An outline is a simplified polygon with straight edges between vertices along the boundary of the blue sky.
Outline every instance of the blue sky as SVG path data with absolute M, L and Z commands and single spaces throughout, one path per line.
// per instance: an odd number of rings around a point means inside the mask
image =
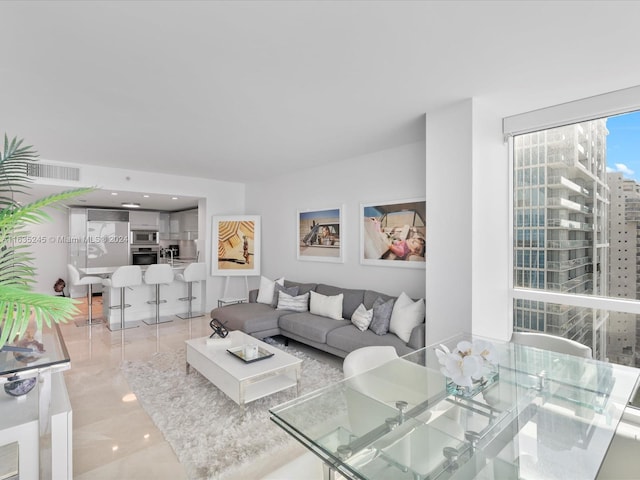
M 609 132 L 607 139 L 607 163 L 608 171 L 618 171 L 623 172 L 625 178 L 630 178 L 640 182 L 640 111 L 608 118 L 607 123 L 607 128 Z

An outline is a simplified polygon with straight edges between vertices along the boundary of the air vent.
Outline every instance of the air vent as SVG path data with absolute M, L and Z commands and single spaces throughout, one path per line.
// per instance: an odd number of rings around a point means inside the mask
M 28 165 L 27 174 L 32 177 L 75 181 L 79 181 L 80 169 L 76 167 L 71 167 L 49 164 L 39 162 L 37 163 Z

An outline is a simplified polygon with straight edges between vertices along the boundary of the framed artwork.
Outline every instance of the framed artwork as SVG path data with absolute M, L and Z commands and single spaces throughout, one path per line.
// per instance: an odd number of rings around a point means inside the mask
M 233 276 L 247 276 L 260 275 L 260 241 L 261 237 L 260 224 L 260 217 L 253 215 L 241 215 L 239 216 L 213 216 L 212 221 L 212 268 L 212 275 Z
M 361 263 L 367 265 L 389 266 L 407 268 L 425 268 L 426 224 L 426 201 L 422 199 L 410 199 L 397 202 L 361 204 L 360 225 L 360 239 Z
M 310 210 L 298 211 L 297 218 L 297 260 L 303 260 L 342 263 L 344 260 L 343 207 L 318 210 Z

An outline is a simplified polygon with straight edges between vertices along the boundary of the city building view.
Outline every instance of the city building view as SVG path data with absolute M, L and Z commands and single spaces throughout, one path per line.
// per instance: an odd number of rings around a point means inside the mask
M 632 299 L 640 299 L 640 184 L 630 176 L 630 170 L 612 168 L 607 162 L 607 139 L 610 133 L 607 117 L 526 134 L 514 137 L 514 250 L 514 286 L 571 294 Z M 640 366 L 640 325 L 638 315 L 591 308 L 516 299 L 514 305 L 514 331 L 543 332 L 575 340 L 592 348 L 594 358 L 627 365 Z

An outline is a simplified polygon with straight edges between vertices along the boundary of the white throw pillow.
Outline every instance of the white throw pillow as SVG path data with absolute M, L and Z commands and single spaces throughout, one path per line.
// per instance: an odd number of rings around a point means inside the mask
M 304 312 L 308 311 L 309 298 L 309 294 L 308 292 L 304 294 L 296 296 L 290 295 L 283 291 L 280 291 L 279 296 L 277 308 L 279 310 L 287 310 L 299 312 Z
M 274 281 L 271 280 L 265 277 L 261 276 L 259 290 L 256 302 L 271 305 L 273 300 L 274 295 L 275 283 L 277 283 L 282 286 L 284 285 L 284 276 Z
M 342 293 L 335 296 L 326 296 L 310 290 L 311 295 L 309 312 L 313 314 L 321 316 L 325 316 L 337 320 L 342 320 L 343 297 L 345 296 Z
M 372 320 L 373 316 L 373 309 L 367 310 L 365 306 L 361 303 L 357 309 L 354 312 L 351 318 L 352 323 L 361 331 L 367 330 Z
M 425 311 L 425 303 L 423 298 L 415 302 L 406 294 L 402 292 L 396 301 L 394 305 L 390 321 L 389 331 L 395 334 L 405 342 L 409 341 L 413 329 L 424 321 Z

